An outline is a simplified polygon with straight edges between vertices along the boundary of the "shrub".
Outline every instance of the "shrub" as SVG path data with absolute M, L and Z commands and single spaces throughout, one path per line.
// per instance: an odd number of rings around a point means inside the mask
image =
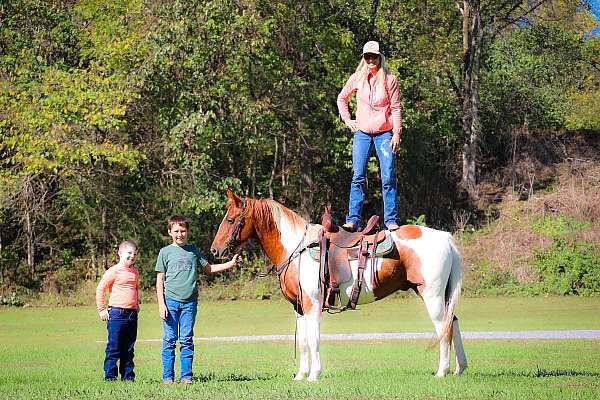
M 504 270 L 498 267 L 493 265 L 486 261 L 473 268 L 471 272 L 471 278 L 472 286 L 469 291 L 476 295 L 483 294 L 496 294 L 505 293 L 512 290 L 518 285 L 518 281 L 512 272 L 508 270 Z
M 564 239 L 555 239 L 553 244 L 549 249 L 537 252 L 534 261 L 534 266 L 540 275 L 542 291 L 554 294 L 565 295 L 571 294 L 588 296 L 600 294 L 600 258 L 597 249 L 592 244 L 577 241 L 569 242 Z
M 534 232 L 554 238 L 559 238 L 588 229 L 595 227 L 592 222 L 573 219 L 563 215 L 558 216 L 546 216 L 535 221 L 532 227 Z
M 0 305 L 19 307 L 23 307 L 26 303 L 14 292 L 13 292 L 9 294 L 11 295 L 5 296 L 0 296 Z

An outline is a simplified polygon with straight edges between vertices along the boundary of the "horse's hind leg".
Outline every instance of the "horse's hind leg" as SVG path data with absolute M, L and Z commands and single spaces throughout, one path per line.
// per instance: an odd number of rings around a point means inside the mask
M 310 366 L 309 361 L 309 350 L 307 333 L 306 322 L 306 316 L 302 315 L 296 314 L 296 327 L 297 337 L 300 354 L 300 362 L 299 369 L 297 373 L 294 378 L 294 380 L 303 380 L 309 373 Z
M 450 340 L 449 335 L 445 335 L 444 318 L 445 304 L 443 296 L 436 293 L 430 293 L 428 294 L 426 289 L 422 296 L 431 319 L 434 325 L 439 341 L 440 350 L 438 370 L 436 374 L 437 377 L 442 377 L 446 375 L 450 367 Z M 432 288 L 429 289 L 431 292 Z
M 462 374 L 467 367 L 468 364 L 462 341 L 462 337 L 460 331 L 458 319 L 455 317 L 453 321 L 453 340 L 456 356 L 456 368 L 454 374 L 458 375 Z

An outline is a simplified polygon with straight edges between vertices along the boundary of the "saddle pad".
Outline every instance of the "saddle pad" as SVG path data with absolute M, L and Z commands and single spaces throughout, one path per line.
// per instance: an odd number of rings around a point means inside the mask
M 386 233 L 385 239 L 377 244 L 375 251 L 375 256 L 383 256 L 389 254 L 393 249 L 395 245 L 393 240 L 390 234 Z M 316 261 L 320 261 L 320 248 L 317 246 L 308 248 L 311 257 Z M 359 246 L 351 248 L 356 250 L 356 254 Z M 369 251 L 369 255 L 372 256 L 373 251 Z

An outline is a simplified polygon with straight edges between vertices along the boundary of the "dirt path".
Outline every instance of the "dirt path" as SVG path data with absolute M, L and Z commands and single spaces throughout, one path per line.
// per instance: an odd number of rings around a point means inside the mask
M 600 339 L 600 330 L 567 330 L 563 331 L 497 331 L 475 332 L 463 332 L 463 338 L 469 340 L 504 339 L 527 340 L 561 340 L 584 339 Z M 350 341 L 373 340 L 404 340 L 425 339 L 427 340 L 435 338 L 433 332 L 422 332 L 420 333 L 360 333 L 338 334 L 321 334 L 321 339 L 327 341 Z M 195 341 L 215 341 L 220 342 L 257 341 L 294 341 L 294 335 L 260 335 L 256 336 L 228 336 L 206 337 L 194 338 Z M 163 339 L 138 339 L 137 342 L 159 342 Z

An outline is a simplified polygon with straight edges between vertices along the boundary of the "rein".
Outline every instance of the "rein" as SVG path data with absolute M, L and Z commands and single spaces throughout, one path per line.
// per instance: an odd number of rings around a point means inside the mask
M 289 266 L 292 261 L 298 257 L 311 246 L 315 245 L 314 243 L 310 243 L 302 247 L 301 247 L 304 242 L 308 229 L 308 225 L 307 223 L 301 240 L 286 260 L 279 264 L 271 264 L 265 273 L 259 273 L 257 277 L 265 277 L 271 274 L 274 269 L 279 277 L 285 269 Z M 239 221 L 230 237 L 226 247 L 229 254 L 232 254 L 240 241 L 241 233 L 245 225 L 245 220 L 247 212 L 247 197 L 244 197 L 242 204 L 242 212 L 239 218 Z
M 235 248 L 239 243 L 241 241 L 237 238 L 241 237 L 241 233 L 245 225 L 245 219 L 247 211 L 247 197 L 244 197 L 242 205 L 242 212 L 239 218 L 239 221 L 228 241 L 227 246 L 227 251 L 230 255 L 234 252 Z
M 310 243 L 306 245 L 302 246 L 304 242 L 306 235 L 308 231 L 308 223 L 305 227 L 305 230 L 301 240 L 295 248 L 293 252 L 289 255 L 287 259 L 281 263 L 277 264 L 272 264 L 268 267 L 267 271 L 263 274 L 258 274 L 257 277 L 265 277 L 271 274 L 275 270 L 278 277 L 283 273 L 286 268 L 290 265 L 292 261 L 300 256 L 306 250 L 314 245 L 314 243 Z

